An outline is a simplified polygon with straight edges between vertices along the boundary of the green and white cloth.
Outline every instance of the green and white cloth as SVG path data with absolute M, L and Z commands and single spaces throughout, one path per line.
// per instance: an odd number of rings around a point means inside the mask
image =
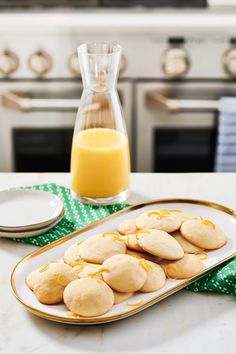
M 117 204 L 110 206 L 105 206 L 99 207 L 87 205 L 74 200 L 71 196 L 70 189 L 53 183 L 45 184 L 26 187 L 21 187 L 28 189 L 48 191 L 58 196 L 63 200 L 65 213 L 61 221 L 53 228 L 41 235 L 33 237 L 23 238 L 14 238 L 13 240 L 38 246 L 44 246 L 74 231 L 100 219 L 116 212 L 128 206 L 128 204 Z M 236 257 L 213 270 L 208 273 L 200 279 L 187 287 L 187 289 L 196 292 L 210 291 L 211 292 L 218 292 L 227 294 L 236 295 Z

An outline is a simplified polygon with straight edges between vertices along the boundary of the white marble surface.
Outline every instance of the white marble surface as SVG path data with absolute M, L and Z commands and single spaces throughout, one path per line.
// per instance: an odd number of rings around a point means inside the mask
M 19 259 L 34 250 L 34 246 L 19 244 L 12 241 L 0 239 L 0 353 L 9 354 L 45 353 L 56 354 L 74 353 L 81 354 L 107 353 L 138 354 L 167 354 L 171 353 L 180 354 L 198 354 L 202 353 L 213 354 L 236 354 L 235 325 L 236 312 L 235 297 L 217 294 L 195 294 L 184 290 L 176 294 L 133 317 L 114 323 L 89 327 L 65 325 L 41 319 L 29 313 L 16 301 L 11 293 L 9 285 L 9 278 L 12 268 Z M 236 174 L 133 174 L 132 179 L 132 192 L 129 202 L 135 202 L 150 198 L 179 197 L 206 199 L 220 203 L 236 209 L 236 190 L 235 186 Z M 53 182 L 69 186 L 69 175 L 65 174 L 0 174 L 0 190 L 19 185 L 26 185 Z

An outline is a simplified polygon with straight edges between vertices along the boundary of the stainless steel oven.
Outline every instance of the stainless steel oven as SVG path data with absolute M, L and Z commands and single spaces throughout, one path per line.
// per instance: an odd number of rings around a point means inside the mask
M 5 82 L 1 81 L 0 128 L 0 171 L 35 172 L 58 172 L 69 171 L 70 165 L 70 152 L 74 123 L 79 102 L 82 90 L 82 84 L 80 80 L 57 80 L 48 81 L 40 80 L 36 81 Z M 132 91 L 130 82 L 121 82 L 118 86 L 120 94 L 127 125 L 128 133 L 131 140 L 131 93 Z
M 196 171 L 201 172 L 214 171 L 214 166 L 217 128 L 218 104 L 220 97 L 225 96 L 236 96 L 236 84 L 232 81 L 186 81 L 176 81 L 166 82 L 139 82 L 136 89 L 137 117 L 136 142 L 137 170 L 146 172 L 150 171 L 161 172 L 191 172 Z

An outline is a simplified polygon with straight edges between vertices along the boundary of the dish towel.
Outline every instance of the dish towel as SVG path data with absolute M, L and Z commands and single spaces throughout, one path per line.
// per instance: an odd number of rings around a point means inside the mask
M 40 246 L 44 246 L 88 224 L 96 221 L 128 206 L 128 204 L 117 204 L 110 206 L 104 206 L 100 207 L 92 206 L 80 203 L 71 197 L 70 189 L 65 187 L 51 183 L 49 184 L 38 185 L 26 187 L 19 187 L 25 189 L 41 190 L 50 192 L 60 197 L 64 203 L 65 214 L 60 222 L 53 228 L 41 235 L 33 237 L 23 238 L 18 238 L 12 239 L 18 242 L 26 243 Z M 227 294 L 236 295 L 236 257 L 208 273 L 200 279 L 191 284 L 187 289 L 195 292 L 206 291 L 219 292 Z
M 215 161 L 215 172 L 236 172 L 236 97 L 225 97 L 220 99 L 219 109 L 218 128 L 217 143 Z

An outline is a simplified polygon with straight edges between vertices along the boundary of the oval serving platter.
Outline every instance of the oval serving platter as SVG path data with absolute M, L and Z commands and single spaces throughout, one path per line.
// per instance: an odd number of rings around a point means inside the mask
M 235 256 L 236 256 L 236 212 L 226 207 L 212 202 L 188 199 L 159 199 L 145 202 L 131 206 L 68 235 L 38 250 L 23 258 L 15 267 L 11 275 L 11 285 L 13 293 L 18 301 L 31 312 L 43 318 L 58 322 L 85 325 L 106 323 L 122 319 L 135 314 L 143 310 L 187 286 L 213 268 Z M 197 216 L 201 216 L 214 222 L 222 228 L 226 234 L 228 239 L 227 244 L 220 249 L 208 252 L 208 259 L 203 261 L 204 267 L 203 271 L 196 276 L 189 279 L 179 280 L 172 280 L 168 279 L 164 287 L 157 291 L 150 293 L 136 293 L 127 301 L 113 306 L 111 310 L 102 316 L 87 318 L 88 317 L 73 316 L 66 308 L 64 304 L 60 304 L 51 306 L 42 304 L 38 301 L 32 291 L 26 286 L 25 281 L 26 276 L 32 271 L 50 261 L 57 259 L 62 259 L 65 250 L 72 244 L 88 237 L 92 235 L 108 231 L 115 231 L 118 224 L 124 220 L 134 218 L 143 212 L 154 208 L 161 209 L 180 209 L 186 212 Z

